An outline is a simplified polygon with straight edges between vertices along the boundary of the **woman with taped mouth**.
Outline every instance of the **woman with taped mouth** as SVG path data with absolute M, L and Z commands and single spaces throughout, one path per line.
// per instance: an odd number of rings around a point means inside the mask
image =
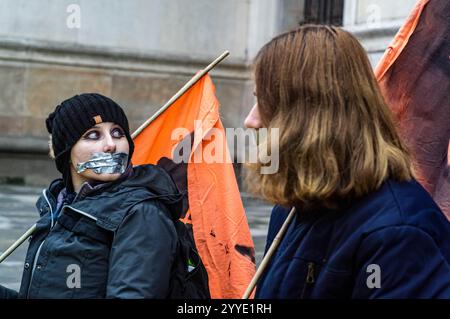
M 267 242 L 268 248 L 294 206 L 295 214 L 281 242 L 257 285 L 256 298 L 450 298 L 450 223 L 423 187 L 415 181 L 409 154 L 395 128 L 391 113 L 381 94 L 365 51 L 354 36 L 340 28 L 331 26 L 305 25 L 295 30 L 279 35 L 266 44 L 257 55 L 254 66 L 256 103 L 245 120 L 246 127 L 279 129 L 279 170 L 273 174 L 261 174 L 261 163 L 250 166 L 249 185 L 256 193 L 275 204 L 270 221 Z
M 61 103 L 46 120 L 47 129 L 51 135 L 51 149 L 54 153 L 56 166 L 63 178 L 54 181 L 43 192 L 36 204 L 41 217 L 37 223 L 37 229 L 30 241 L 25 261 L 20 291 L 16 292 L 2 287 L 2 297 L 16 298 L 167 298 L 171 292 L 171 273 L 177 246 L 177 234 L 173 221 L 182 211 L 184 198 L 166 172 L 157 166 L 147 165 L 133 167 L 130 161 L 135 146 L 130 135 L 128 121 L 121 107 L 108 97 L 93 93 L 77 95 Z

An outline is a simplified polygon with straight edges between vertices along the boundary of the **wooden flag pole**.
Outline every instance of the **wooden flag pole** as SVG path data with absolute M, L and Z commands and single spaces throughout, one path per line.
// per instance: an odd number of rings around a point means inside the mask
M 33 234 L 36 229 L 36 224 L 35 224 L 27 230 L 24 234 L 9 247 L 5 252 L 1 254 L 0 259 L 0 263 L 4 261 L 13 251 L 17 248 L 29 237 Z
M 177 93 L 173 96 L 151 117 L 140 126 L 131 136 L 134 139 L 138 135 L 152 122 L 162 113 L 167 109 L 177 100 L 188 90 L 206 74 L 230 54 L 229 51 L 225 51 L 205 68 L 192 77 Z
M 229 51 L 225 51 L 205 68 L 201 71 L 195 75 L 167 102 L 154 114 L 146 121 L 132 134 L 132 138 L 134 138 L 140 133 L 153 121 L 162 113 L 168 108 L 203 76 L 207 73 L 223 60 L 230 54 Z M 0 263 L 2 262 L 16 249 L 29 237 L 33 234 L 36 229 L 36 224 L 31 227 L 17 240 L 3 253 L 0 256 Z
M 271 245 L 263 259 L 260 266 L 252 279 L 243 296 L 242 299 L 248 299 L 252 293 L 257 283 L 278 246 L 282 239 L 289 225 L 295 214 L 295 207 L 293 207 L 287 217 L 281 228 L 274 239 Z

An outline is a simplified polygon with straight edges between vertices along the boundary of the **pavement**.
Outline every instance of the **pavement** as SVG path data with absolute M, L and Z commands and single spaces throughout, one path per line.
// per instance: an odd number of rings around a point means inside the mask
M 29 228 L 36 222 L 38 214 L 35 206 L 35 202 L 42 192 L 42 188 L 0 184 L 0 252 L 3 252 Z M 266 203 L 242 194 L 243 202 L 246 212 L 248 221 L 255 246 L 255 254 L 257 266 L 259 265 L 262 259 L 270 214 L 271 206 Z M 26 241 L 15 251 L 4 262 L 0 264 L 0 284 L 12 289 L 19 290 L 24 261 L 28 242 Z

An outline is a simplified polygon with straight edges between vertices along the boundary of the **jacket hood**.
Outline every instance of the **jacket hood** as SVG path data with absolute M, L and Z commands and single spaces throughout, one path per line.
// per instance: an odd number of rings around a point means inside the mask
M 118 185 L 119 188 L 130 189 L 145 190 L 148 192 L 149 198 L 156 198 L 171 210 L 172 218 L 177 219 L 187 211 L 188 207 L 187 192 L 180 192 L 171 176 L 162 168 L 156 165 L 146 164 L 147 165 L 134 166 L 131 176 Z M 114 192 L 114 185 L 112 189 Z
M 116 228 L 130 208 L 139 203 L 149 200 L 156 200 L 165 206 L 170 213 L 170 217 L 175 220 L 184 215 L 188 208 L 187 193 L 179 191 L 172 178 L 165 170 L 155 165 L 148 164 L 133 167 L 126 178 L 121 178 L 115 182 L 99 185 L 92 187 L 88 184 L 85 184 L 80 192 L 86 193 L 77 199 L 69 206 L 74 209 L 83 212 L 96 219 L 98 224 L 103 224 L 102 226 L 111 230 Z M 58 193 L 62 188 L 62 180 L 59 179 L 52 182 L 48 190 L 44 192 L 47 198 L 41 197 L 37 203 L 38 210 L 46 212 L 46 208 L 42 206 L 46 204 L 47 201 L 54 210 Z

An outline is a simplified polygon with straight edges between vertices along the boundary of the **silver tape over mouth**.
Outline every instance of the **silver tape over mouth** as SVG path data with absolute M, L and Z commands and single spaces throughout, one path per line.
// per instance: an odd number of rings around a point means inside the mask
M 121 174 L 125 171 L 128 157 L 128 154 L 124 153 L 109 153 L 99 152 L 92 155 L 90 160 L 82 163 L 77 163 L 77 173 L 81 173 L 87 169 L 92 169 L 95 173 L 99 174 L 103 174 L 105 173 L 109 174 L 113 174 L 120 173 Z

